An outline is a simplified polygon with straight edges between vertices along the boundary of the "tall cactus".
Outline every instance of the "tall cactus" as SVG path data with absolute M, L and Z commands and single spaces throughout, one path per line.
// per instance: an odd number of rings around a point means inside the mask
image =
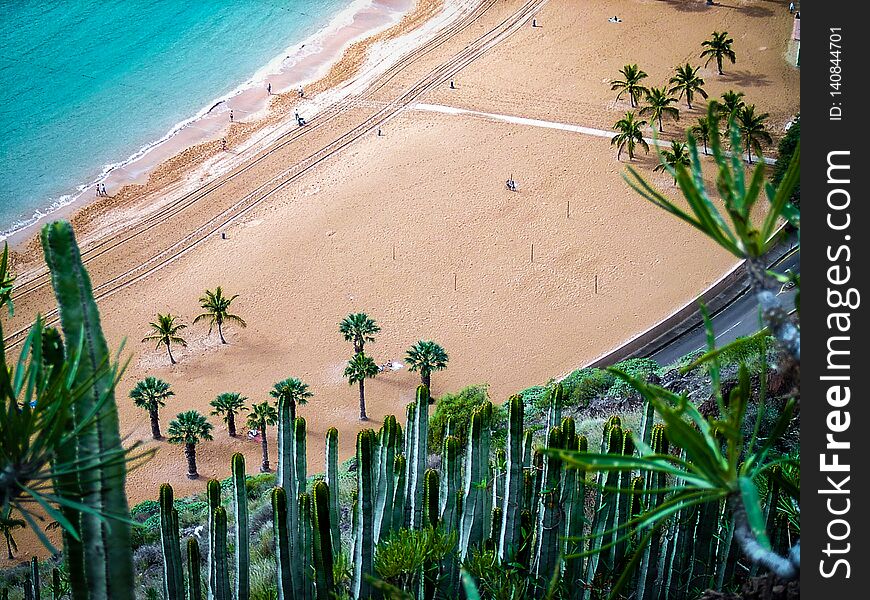
M 221 505 L 221 490 L 219 481 L 211 478 L 206 485 L 206 498 L 208 506 L 209 542 L 209 551 L 207 565 L 207 596 L 208 600 L 214 600 L 214 590 L 216 585 L 215 581 L 217 544 L 215 536 L 216 533 L 215 528 L 216 523 L 215 518 L 215 512 Z
M 440 520 L 446 533 L 456 530 L 458 526 L 459 507 L 457 505 L 457 495 L 460 491 L 462 484 L 462 478 L 460 456 L 460 443 L 458 438 L 454 436 L 449 436 L 444 439 L 444 448 L 442 456 L 442 469 L 441 488 L 439 493 L 440 511 Z
M 400 529 L 403 526 L 406 513 L 406 495 L 407 463 L 404 455 L 396 455 L 394 463 L 394 476 L 395 480 L 393 504 L 392 503 L 393 514 L 391 525 L 392 530 Z
M 41 585 L 38 561 L 35 556 L 31 557 L 30 566 L 30 582 L 32 593 L 33 600 L 41 600 Z
M 356 525 L 353 563 L 354 569 L 352 587 L 352 597 L 360 600 L 369 598 L 372 593 L 372 588 L 365 576 L 373 573 L 374 542 L 373 527 L 373 510 L 374 500 L 372 496 L 374 491 L 373 484 L 374 432 L 368 429 L 359 432 L 357 439 L 357 469 L 358 483 L 357 487 L 358 517 Z
M 427 469 L 424 476 L 423 525 L 434 528 L 438 527 L 440 520 L 439 493 L 440 495 L 440 480 L 438 471 L 434 469 Z
M 240 453 L 236 453 L 232 456 L 231 463 L 234 504 L 233 503 L 235 536 L 234 563 L 236 576 L 235 581 L 235 600 L 248 600 L 250 595 L 250 544 L 245 462 L 244 456 Z
M 174 507 L 174 498 L 173 489 L 170 484 L 165 483 L 160 486 L 159 493 L 159 508 L 161 543 L 163 558 L 163 581 L 164 599 L 169 600 L 184 600 L 185 597 L 178 517 L 177 511 Z
M 102 330 L 89 276 L 84 267 L 71 225 L 63 220 L 45 225 L 41 233 L 41 240 L 58 306 L 67 357 L 77 356 L 76 385 L 86 385 L 90 391 L 80 397 L 72 408 L 72 427 L 82 426 L 86 419 L 92 419 L 92 424 L 82 428 L 72 444 L 64 446 L 58 453 L 58 463 L 74 464 L 84 473 L 80 478 L 70 472 L 55 479 L 55 488 L 58 495 L 86 505 L 90 511 L 63 509 L 64 516 L 74 524 L 80 535 L 80 541 L 64 533 L 65 556 L 74 600 L 133 600 L 135 581 L 132 556 L 131 528 L 128 522 L 129 510 L 126 494 L 126 464 L 120 457 L 122 450 L 117 409 L 114 397 L 114 376 L 109 368 L 110 354 Z M 117 517 L 106 521 L 102 516 Z
M 414 444 L 416 427 L 417 405 L 416 401 L 406 405 L 406 424 L 404 446 L 404 454 L 406 466 L 404 489 L 404 512 L 402 522 L 402 527 L 410 527 L 412 520 L 411 514 L 412 504 L 410 500 L 412 492 L 411 485 L 411 479 L 412 466 L 416 464 L 415 454 L 416 448 Z
M 481 434 L 483 427 L 484 415 L 482 410 L 478 408 L 473 412 L 469 426 L 468 445 L 466 452 L 466 459 L 463 506 L 459 542 L 460 560 L 464 560 L 467 555 L 470 546 L 481 542 L 483 537 L 483 519 L 487 518 L 482 513 L 483 508 L 481 484 L 484 477 L 482 469 L 483 458 L 480 444 Z
M 415 529 L 422 528 L 423 518 L 423 478 L 428 464 L 428 420 L 429 392 L 425 386 L 421 385 L 417 387 L 416 396 L 413 438 L 411 442 L 413 459 L 409 465 L 409 498 L 411 506 L 411 519 L 410 528 Z
M 273 512 L 273 523 L 275 542 L 275 550 L 277 585 L 277 600 L 293 600 L 294 596 L 293 583 L 293 570 L 291 562 L 290 549 L 291 545 L 288 522 L 288 503 L 286 491 L 281 487 L 275 487 L 272 491 L 271 499 Z
M 312 527 L 313 521 L 311 501 L 311 496 L 305 492 L 301 492 L 298 499 L 300 519 L 298 536 L 299 544 L 299 550 L 297 554 L 299 579 L 302 585 L 297 585 L 297 595 L 293 597 L 297 600 L 312 600 L 314 582 L 312 576 L 313 546 L 313 536 Z
M 333 572 L 334 558 L 334 552 L 331 541 L 333 536 L 331 520 L 333 516 L 332 512 L 331 497 L 333 493 L 325 482 L 320 481 L 314 484 L 313 493 L 313 558 L 315 577 L 316 596 L 317 600 L 330 600 L 336 592 Z
M 374 527 L 375 545 L 383 535 L 392 530 L 392 519 L 393 515 L 392 504 L 395 493 L 395 483 L 394 470 L 398 439 L 398 424 L 394 416 L 390 415 L 385 418 L 379 434 L 379 444 L 377 466 L 377 489 L 375 501 Z
M 295 525 L 291 521 L 291 529 L 290 533 L 294 546 L 291 550 L 293 555 L 294 581 L 296 596 L 300 600 L 307 600 L 310 594 L 310 578 L 306 569 L 311 560 L 310 543 L 308 545 L 309 550 L 306 554 L 306 548 L 303 537 L 306 533 L 310 537 L 310 517 L 307 521 L 300 512 L 303 505 L 299 500 L 306 491 L 307 479 L 307 455 L 306 451 L 307 437 L 306 420 L 298 416 L 294 421 L 294 440 L 295 444 L 294 457 L 295 463 L 294 470 L 296 498 L 288 499 L 297 506 L 295 513 Z
M 56 567 L 51 570 L 52 580 L 52 600 L 62 600 L 63 595 L 64 595 L 62 587 L 61 580 L 60 570 Z
M 190 537 L 187 541 L 187 564 L 188 570 L 187 587 L 188 593 L 187 600 L 202 600 L 201 552 L 196 538 Z
M 585 550 L 583 541 L 585 517 L 586 472 L 581 470 L 570 470 L 574 472 L 573 485 L 573 498 L 567 506 L 566 554 L 564 580 L 570 591 L 568 597 L 574 600 L 582 596 L 583 567 L 585 562 L 583 556 L 577 556 Z M 584 436 L 577 436 L 575 448 L 579 452 L 586 452 L 588 448 L 588 439 Z M 566 485 L 572 485 L 572 482 L 566 479 Z
M 330 525 L 331 537 L 331 546 L 333 553 L 333 560 L 337 558 L 341 553 L 340 515 L 341 515 L 338 496 L 339 484 L 338 474 L 339 470 L 338 451 L 338 430 L 333 427 L 326 431 L 326 467 L 325 482 L 331 492 L 329 496 Z
M 287 503 L 286 511 L 287 531 L 290 540 L 287 549 L 288 554 L 287 558 L 290 568 L 294 570 L 294 576 L 285 578 L 288 585 L 297 584 L 298 576 L 296 572 L 298 565 L 295 555 L 298 544 L 297 538 L 299 529 L 298 506 L 299 482 L 297 475 L 295 408 L 292 402 L 279 397 L 277 406 L 278 418 L 277 430 L 278 464 L 276 476 L 276 486 L 281 487 L 284 492 L 283 496 Z
M 212 539 L 213 547 L 210 559 L 213 564 L 213 579 L 208 592 L 209 600 L 232 600 L 229 572 L 229 562 L 227 548 L 227 511 L 221 506 L 214 508 L 212 519 L 212 528 L 213 532 Z
M 520 516 L 523 493 L 523 459 L 522 455 L 524 406 L 521 396 L 515 395 L 509 399 L 509 426 L 506 453 L 506 461 L 505 488 L 502 509 L 502 516 L 503 520 L 500 528 L 499 557 L 503 564 L 508 564 L 514 560 L 521 539 L 520 522 Z
M 536 549 L 535 575 L 539 582 L 545 582 L 551 579 L 559 565 L 559 558 L 561 547 L 559 540 L 559 525 L 561 517 L 560 499 L 561 461 L 556 454 L 550 454 L 545 460 L 538 518 L 536 530 Z M 562 432 L 558 426 L 550 430 L 548 437 L 548 449 L 559 449 L 563 447 Z

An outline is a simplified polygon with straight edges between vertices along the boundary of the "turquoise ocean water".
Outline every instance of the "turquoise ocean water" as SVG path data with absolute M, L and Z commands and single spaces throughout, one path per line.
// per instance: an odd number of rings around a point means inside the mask
M 250 79 L 259 70 L 290 47 L 321 29 L 352 1 L 341 0 L 0 0 L 0 203 L 0 235 L 33 219 L 35 214 L 70 200 L 78 187 L 92 183 L 110 165 L 121 162 Z

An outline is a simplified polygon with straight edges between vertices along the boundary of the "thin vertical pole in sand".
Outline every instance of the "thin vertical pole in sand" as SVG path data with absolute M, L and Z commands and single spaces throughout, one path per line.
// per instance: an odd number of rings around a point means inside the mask
M 393 244 L 392 249 L 392 258 L 395 262 L 396 257 L 395 252 L 395 244 Z
M 567 204 L 566 218 L 570 218 L 570 199 L 569 201 L 568 199 Z
M 531 247 L 530 262 L 534 262 L 534 243 L 531 243 Z
M 598 292 L 598 277 L 597 273 L 594 277 L 594 292 L 597 296 Z
M 454 271 L 454 291 L 458 290 L 457 289 L 457 275 Z

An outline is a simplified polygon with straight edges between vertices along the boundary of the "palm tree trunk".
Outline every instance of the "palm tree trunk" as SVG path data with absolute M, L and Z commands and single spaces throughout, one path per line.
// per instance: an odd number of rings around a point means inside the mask
M 707 141 L 706 136 L 704 139 L 703 137 L 704 153 L 706 155 L 708 155 Z
M 11 535 L 8 531 L 3 534 L 6 540 L 8 559 L 9 560 L 14 560 L 14 556 L 12 550 L 10 541 Z
M 421 371 L 421 382 L 431 393 L 431 373 L 427 371 Z
M 199 475 L 197 471 L 196 456 L 195 444 L 187 443 L 185 446 L 185 453 L 188 463 L 188 468 L 187 479 L 198 479 Z
M 368 419 L 366 412 L 365 398 L 364 383 L 364 379 L 359 380 L 359 403 L 360 415 L 359 419 L 362 421 L 367 421 Z
M 749 136 L 747 136 L 746 147 L 747 145 L 748 156 L 748 160 L 749 164 L 752 164 L 751 143 Z
M 663 132 L 663 117 L 661 116 L 660 115 L 658 119 L 659 123 L 659 131 L 662 132 Z
M 170 342 L 167 341 L 166 344 L 167 350 L 171 363 L 172 364 L 176 364 L 176 362 L 171 352 Z
M 219 336 L 221 340 L 222 344 L 227 344 L 222 332 L 222 324 L 223 323 L 219 322 L 217 323 L 219 334 Z
M 724 74 L 722 70 L 722 58 L 721 56 L 717 56 L 717 62 L 718 72 L 719 76 Z
M 231 437 L 236 437 L 236 428 L 235 424 L 234 413 L 230 412 L 227 415 L 227 423 L 229 435 Z
M 264 423 L 261 423 L 259 430 L 261 438 L 262 456 L 262 463 L 260 468 L 260 472 L 269 472 L 270 468 L 268 450 L 268 443 L 266 435 L 266 427 Z
M 159 423 L 159 417 L 158 410 L 154 409 L 156 410 L 150 411 L 150 419 L 153 439 L 158 440 L 162 439 Z

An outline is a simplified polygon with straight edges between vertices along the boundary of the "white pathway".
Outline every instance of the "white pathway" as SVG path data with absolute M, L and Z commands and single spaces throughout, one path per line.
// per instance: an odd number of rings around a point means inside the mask
M 414 103 L 410 108 L 417 110 L 452 115 L 463 115 L 470 116 L 508 123 L 573 132 L 598 137 L 610 139 L 615 135 L 614 131 L 605 130 L 570 124 L 493 113 L 489 113 L 441 105 L 421 103 Z M 764 161 L 768 164 L 773 164 L 775 159 L 764 157 Z M 644 138 L 651 146 L 656 142 L 651 138 Z

